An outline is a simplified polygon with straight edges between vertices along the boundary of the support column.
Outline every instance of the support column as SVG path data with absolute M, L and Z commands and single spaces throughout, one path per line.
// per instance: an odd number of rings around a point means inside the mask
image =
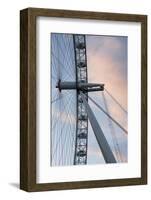
M 90 122 L 94 133 L 98 143 L 101 150 L 106 163 L 116 163 L 116 160 L 112 152 L 108 143 L 100 126 L 97 121 L 95 116 L 90 107 L 83 93 L 81 91 L 80 93 L 81 97 L 86 108 L 88 116 Z

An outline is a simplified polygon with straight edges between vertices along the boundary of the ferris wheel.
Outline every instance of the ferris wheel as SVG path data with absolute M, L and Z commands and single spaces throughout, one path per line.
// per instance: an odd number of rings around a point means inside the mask
M 104 159 L 105 163 L 113 163 L 122 162 L 120 146 L 117 140 L 113 125 L 113 123 L 127 136 L 127 130 L 117 121 L 110 115 L 104 94 L 105 90 L 111 98 L 123 109 L 123 108 L 105 88 L 104 83 L 89 83 L 88 78 L 87 55 L 86 35 L 78 34 L 71 34 L 51 33 L 51 79 L 50 83 L 51 87 L 51 95 L 50 99 L 51 109 L 51 155 L 50 162 L 52 166 L 81 165 L 86 165 L 88 160 L 88 148 L 89 126 L 91 126 L 100 150 Z M 110 141 L 109 143 L 100 125 L 99 124 L 95 115 L 89 104 L 89 100 L 96 105 L 100 110 L 110 120 L 109 125 L 112 130 L 112 134 L 114 144 L 111 148 Z M 105 107 L 101 107 L 95 99 L 91 97 L 90 93 L 94 93 L 101 92 Z M 123 110 L 126 114 L 127 111 Z

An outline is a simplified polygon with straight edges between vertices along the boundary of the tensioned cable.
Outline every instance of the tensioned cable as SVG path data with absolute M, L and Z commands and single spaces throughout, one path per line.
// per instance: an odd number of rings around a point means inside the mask
M 72 149 L 68 147 L 70 146 L 66 145 L 66 144 L 69 139 L 70 138 L 72 129 L 71 130 L 72 127 L 70 123 L 70 115 L 68 115 L 66 119 L 68 122 L 64 127 L 63 129 L 65 130 L 69 130 L 63 135 L 65 136 L 63 141 L 62 142 L 62 146 L 61 144 L 62 148 L 62 151 L 61 149 L 62 154 L 61 152 L 62 156 L 60 158 L 59 164 L 61 164 L 61 158 L 62 160 L 62 164 L 65 164 L 66 160 L 67 152 L 65 155 L 65 148 L 69 150 Z M 70 103 L 71 102 L 73 97 L 70 99 Z
M 89 96 L 87 97 L 100 109 L 103 113 L 104 111 L 104 115 L 105 113 L 115 124 L 127 134 L 128 133 L 126 129 L 123 128 L 119 122 L 118 122 L 105 111 L 101 106 L 97 103 Z
M 70 72 L 72 68 L 70 66 L 73 65 L 72 64 L 71 61 L 71 59 L 64 59 L 67 58 L 65 57 L 70 58 L 69 55 L 69 51 L 70 53 L 68 45 L 66 44 L 65 43 L 65 39 L 67 44 L 67 37 L 68 38 L 65 34 L 63 37 L 62 35 L 62 43 L 60 44 L 59 42 L 59 46 L 60 52 L 62 55 L 63 60 L 62 61 L 63 66 L 65 64 L 67 67 L 68 65 L 67 69 L 68 68 L 70 67 L 70 70 Z
M 112 140 L 114 147 L 117 158 L 119 161 L 122 161 L 121 151 L 120 150 L 117 138 L 113 124 L 112 120 L 109 118 L 108 117 L 108 121 L 110 129 Z M 104 92 L 105 91 L 102 91 L 102 95 L 104 103 L 105 108 L 108 114 L 110 114 L 106 98 Z
M 71 162 L 74 151 L 73 150 L 73 146 L 75 138 L 74 139 L 73 129 L 75 125 L 76 124 L 72 124 L 72 120 L 74 120 L 70 114 L 70 113 L 74 113 L 73 104 L 72 90 L 68 93 L 72 95 L 71 96 L 66 93 L 62 92 L 63 96 L 61 94 L 60 96 L 56 95 L 55 90 L 54 91 L 57 81 L 61 80 L 62 81 L 70 81 L 75 79 L 75 73 L 73 65 L 74 67 L 74 54 L 72 54 L 70 50 L 71 50 L 73 44 L 72 35 L 61 34 L 61 35 L 56 34 L 52 34 L 52 43 L 51 50 L 52 48 L 51 54 L 52 58 L 51 60 L 52 80 L 52 89 L 53 87 L 52 93 L 53 99 L 51 99 L 52 109 L 53 112 L 54 110 L 53 116 L 52 129 L 53 137 L 52 141 L 53 145 L 53 149 L 52 153 L 51 158 L 53 165 L 65 165 Z M 62 116 L 64 120 L 69 122 L 67 123 L 63 122 L 62 120 L 61 124 L 59 120 Z M 66 116 L 63 115 L 63 113 L 66 113 Z M 57 109 L 57 113 L 56 114 L 55 109 Z
M 70 46 L 71 48 L 70 44 L 72 41 L 71 37 L 72 39 L 71 35 L 69 36 L 65 35 L 64 37 L 66 37 L 66 44 L 65 43 L 64 39 L 63 41 L 62 39 L 64 46 L 63 50 L 64 49 L 66 48 L 68 50 L 62 52 L 66 52 L 66 57 L 71 59 L 67 59 L 67 61 L 66 62 L 70 71 L 72 70 L 72 72 L 74 67 L 70 68 L 72 67 L 69 67 L 73 65 L 74 66 L 72 62 L 71 55 L 68 55 L 72 52 Z
M 54 129 L 58 121 L 56 120 L 52 127 L 52 129 Z M 68 102 L 67 101 L 65 107 L 69 106 Z M 70 98 L 71 98 L 71 97 L 70 96 Z
M 54 154 L 55 154 L 57 148 L 60 141 L 61 137 L 63 133 L 63 131 L 62 131 L 64 128 L 65 124 L 64 123 L 62 127 L 61 128 L 61 132 L 60 130 L 61 134 L 60 132 L 59 137 L 57 143 L 53 152 L 52 158 L 54 158 Z M 68 117 L 70 108 L 69 104 L 68 105 L 67 114 L 66 115 L 66 119 Z M 69 102 L 71 102 L 70 100 Z M 70 98 L 71 100 L 71 97 Z M 61 112 L 61 114 L 62 114 L 62 113 Z M 58 123 L 58 120 L 57 121 Z
M 62 96 L 54 99 L 54 100 L 51 101 L 51 103 L 53 103 L 57 101 L 62 99 L 63 98 L 64 98 L 71 93 L 66 93 L 66 96 Z
M 66 142 L 70 139 L 72 130 L 70 115 L 68 114 L 67 118 L 65 119 L 68 120 L 69 123 L 65 125 L 63 129 L 65 130 L 68 129 L 68 135 L 65 136 L 67 137 L 65 137 L 63 142 L 61 143 L 63 143 L 62 147 L 62 151 L 61 152 L 62 156 L 60 157 L 59 164 L 61 164 L 61 160 L 62 160 L 62 164 L 65 164 L 66 163 L 67 155 L 67 151 L 65 155 L 65 148 L 66 146 L 66 150 L 71 151 L 72 149 L 73 148 L 69 148 L 68 145 L 65 145 L 70 142 Z M 72 101 L 71 99 L 70 101 Z M 69 159 L 71 159 L 70 157 Z
M 67 119 L 68 122 L 64 128 L 64 130 L 66 134 L 64 135 L 65 137 L 63 142 L 62 143 L 62 164 L 64 164 L 65 165 L 68 159 L 68 163 L 70 164 L 74 152 L 73 151 L 73 147 L 71 145 L 71 137 L 75 138 L 73 137 L 74 135 L 72 134 L 73 128 L 72 129 L 73 125 L 71 121 L 71 115 L 69 115 L 68 114 Z M 70 158 L 69 155 L 72 150 L 72 155 Z M 70 109 L 72 110 L 71 106 Z M 72 100 L 73 99 L 69 100 L 72 101 Z
M 64 64 L 57 58 L 57 55 L 56 57 L 52 51 L 52 54 L 58 61 L 61 65 L 62 66 L 68 75 L 69 77 L 73 75 L 69 73 L 71 71 L 67 71 L 66 68 L 64 68 Z
M 117 105 L 127 114 L 127 112 L 125 108 L 114 98 L 116 97 L 113 97 L 113 96 L 108 90 L 104 88 L 104 89 L 109 96 L 114 100 L 114 103 L 115 101 Z

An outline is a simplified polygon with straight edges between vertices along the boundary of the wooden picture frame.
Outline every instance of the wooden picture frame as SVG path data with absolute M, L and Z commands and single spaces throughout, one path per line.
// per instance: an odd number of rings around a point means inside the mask
M 28 8 L 20 11 L 20 17 L 20 189 L 31 192 L 36 191 L 59 190 L 71 189 L 90 188 L 94 188 L 114 186 L 137 185 L 143 184 L 147 184 L 147 15 L 123 14 L 114 13 L 92 12 L 82 11 L 60 10 L 49 9 L 33 8 Z M 44 183 L 36 183 L 36 20 L 38 16 L 51 17 L 59 17 L 61 18 L 98 20 L 128 22 L 141 22 L 141 177 L 120 179 L 100 180 L 79 181 L 73 182 Z

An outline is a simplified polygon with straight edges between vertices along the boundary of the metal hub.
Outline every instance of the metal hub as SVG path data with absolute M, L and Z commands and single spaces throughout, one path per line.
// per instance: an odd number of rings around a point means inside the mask
M 77 90 L 90 92 L 97 91 L 103 91 L 104 89 L 104 84 L 91 83 L 79 82 L 75 83 L 77 82 L 61 82 L 61 80 L 59 80 L 57 85 L 56 86 L 57 89 L 58 87 L 59 91 L 64 90 L 75 90 L 73 89 Z

